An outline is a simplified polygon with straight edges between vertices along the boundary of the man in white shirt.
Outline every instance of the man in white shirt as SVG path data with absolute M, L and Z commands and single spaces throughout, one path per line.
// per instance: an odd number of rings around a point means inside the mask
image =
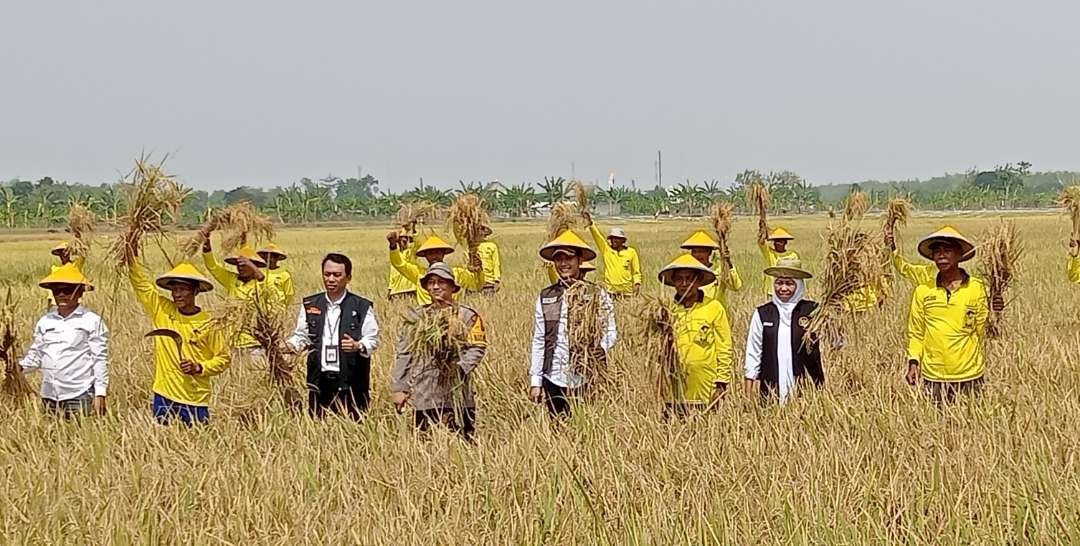
M 347 287 L 351 279 L 352 263 L 348 257 L 337 253 L 329 253 L 322 260 L 322 273 L 325 292 L 305 297 L 300 308 L 294 332 L 286 342 L 293 351 L 307 350 L 307 378 L 309 411 L 312 415 L 322 417 L 327 409 L 359 419 L 367 409 L 370 398 L 370 359 L 378 345 L 378 325 L 372 304 L 369 300 L 348 292 Z
M 607 353 L 617 339 L 614 311 L 610 295 L 599 286 L 581 279 L 580 268 L 582 262 L 595 259 L 596 254 L 581 238 L 571 231 L 567 231 L 540 249 L 540 256 L 553 263 L 559 280 L 541 291 L 536 304 L 530 368 L 530 399 L 537 403 L 545 402 L 552 417 L 570 415 L 572 399 L 577 398 L 590 381 L 606 368 Z M 591 340 L 592 347 L 571 347 L 568 331 L 568 298 L 599 298 L 600 317 L 586 317 L 585 320 L 598 320 L 603 322 L 600 339 Z
M 91 409 L 98 414 L 105 414 L 108 379 L 107 363 L 108 351 L 108 331 L 100 316 L 80 304 L 80 300 L 85 291 L 93 289 L 92 285 L 75 264 L 69 262 L 59 267 L 38 284 L 52 293 L 55 304 L 36 324 L 30 349 L 20 363 L 23 371 L 40 370 L 42 375 L 41 394 L 44 406 L 48 411 L 68 417 L 90 414 Z

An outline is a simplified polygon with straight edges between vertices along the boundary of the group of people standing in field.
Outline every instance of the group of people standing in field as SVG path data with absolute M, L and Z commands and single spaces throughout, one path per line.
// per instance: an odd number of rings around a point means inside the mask
M 152 330 L 154 373 L 151 410 L 158 422 L 207 423 L 213 378 L 236 361 L 258 362 L 264 350 L 248 329 L 228 337 L 222 323 L 199 305 L 200 296 L 220 285 L 230 298 L 283 312 L 294 300 L 293 278 L 281 265 L 288 255 L 273 243 L 260 248 L 241 247 L 220 264 L 205 230 L 202 260 L 213 281 L 187 262 L 153 278 L 137 257 L 130 264 L 126 275 Z M 471 439 L 475 429 L 476 406 L 471 377 L 487 352 L 487 324 L 475 309 L 460 303 L 463 292 L 496 295 L 503 280 L 498 246 L 488 239 L 468 250 L 464 266 L 450 266 L 446 260 L 456 249 L 436 234 L 421 240 L 397 229 L 387 234 L 390 268 L 387 297 L 416 301 L 405 317 L 408 326 L 435 312 L 447 314 L 464 336 L 451 355 L 441 355 L 453 366 L 437 365 L 432 355 L 415 352 L 414 329 L 404 327 L 397 338 L 390 382 L 391 400 L 400 412 L 411 403 L 419 430 L 441 423 Z M 642 283 L 641 263 L 624 230 L 616 227 L 604 235 L 586 212 L 584 217 L 596 249 L 568 229 L 539 248 L 539 256 L 548 263 L 549 284 L 536 297 L 528 371 L 528 397 L 557 418 L 586 400 L 590 378 L 575 364 L 582 358 L 603 364 L 617 339 L 615 300 L 639 295 Z M 940 402 L 979 388 L 985 369 L 982 341 L 990 309 L 1002 310 L 1003 301 L 990 301 L 985 284 L 961 266 L 975 255 L 975 244 L 947 225 L 919 240 L 917 251 L 932 264 L 908 263 L 890 240 L 894 270 L 914 286 L 908 321 L 906 379 Z M 732 328 L 726 293 L 743 289 L 743 281 L 730 257 L 705 231 L 697 231 L 680 244 L 681 253 L 658 272 L 658 280 L 675 291 L 670 310 L 680 373 L 671 390 L 670 412 L 679 416 L 711 407 L 725 397 L 733 380 Z M 348 291 L 354 267 L 348 256 L 330 252 L 321 260 L 323 291 L 301 298 L 293 331 L 279 349 L 306 356 L 307 407 L 314 417 L 334 413 L 360 418 L 370 405 L 370 362 L 381 337 L 373 301 Z M 41 396 L 47 410 L 67 416 L 105 412 L 108 387 L 108 330 L 101 317 L 79 302 L 94 285 L 82 274 L 82 260 L 62 244 L 52 250 L 60 261 L 39 284 L 49 293 L 49 310 L 37 323 L 21 368 L 42 371 Z M 807 298 L 807 281 L 813 278 L 791 246 L 792 234 L 778 227 L 759 245 L 765 263 L 762 290 L 768 301 L 756 308 L 750 320 L 743 364 L 744 389 L 752 395 L 785 403 L 805 384 L 824 385 L 825 373 L 818 341 L 804 334 L 818 304 Z M 585 297 L 602 328 L 584 346 L 573 336 L 568 299 Z M 1069 281 L 1080 284 L 1080 241 L 1070 241 Z M 603 264 L 601 283 L 586 279 L 595 260 Z

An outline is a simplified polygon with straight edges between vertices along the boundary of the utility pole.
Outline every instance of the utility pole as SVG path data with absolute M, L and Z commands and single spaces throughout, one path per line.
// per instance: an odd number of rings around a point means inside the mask
M 657 150 L 657 173 L 658 185 L 663 188 L 662 175 L 662 159 L 661 150 Z

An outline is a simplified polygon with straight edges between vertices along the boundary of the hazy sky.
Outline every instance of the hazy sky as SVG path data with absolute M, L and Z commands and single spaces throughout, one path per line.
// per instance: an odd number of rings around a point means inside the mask
M 1080 168 L 1080 2 L 995 0 L 551 1 L 323 1 L 289 2 L 238 0 L 163 2 L 127 0 L 46 2 L 10 0 L 0 5 L 0 179 L 52 177 L 92 183 L 114 180 L 142 150 L 172 153 L 171 168 L 192 186 L 209 189 L 287 184 L 305 176 L 354 175 L 360 165 L 394 190 L 415 186 L 418 179 L 444 186 L 463 180 L 534 181 L 545 175 L 561 175 L 603 180 L 614 170 L 619 181 L 652 187 L 656 149 L 663 149 L 664 181 L 715 179 L 727 182 L 741 169 L 794 170 L 815 183 L 918 177 L 1026 159 L 1038 170 Z

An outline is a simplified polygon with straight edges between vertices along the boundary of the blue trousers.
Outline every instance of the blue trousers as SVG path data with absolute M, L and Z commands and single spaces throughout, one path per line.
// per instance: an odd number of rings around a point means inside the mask
M 191 405 L 175 402 L 160 395 L 155 393 L 152 404 L 153 414 L 158 423 L 165 425 L 169 424 L 174 416 L 177 418 L 185 425 L 190 427 L 194 424 L 204 424 L 208 423 L 210 416 L 208 407 Z

